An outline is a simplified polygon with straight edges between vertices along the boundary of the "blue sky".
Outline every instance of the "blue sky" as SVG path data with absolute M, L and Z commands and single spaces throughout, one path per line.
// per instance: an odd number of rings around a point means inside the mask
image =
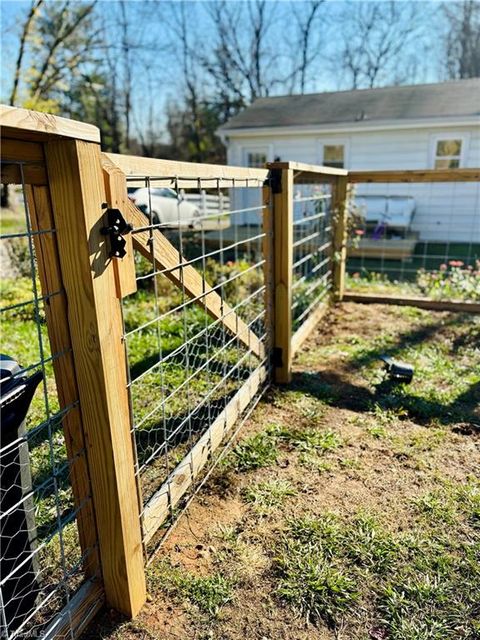
M 127 13 L 133 38 L 145 44 L 146 48 L 133 58 L 134 93 L 136 98 L 135 119 L 140 126 L 145 117 L 144 108 L 146 92 L 154 96 L 152 100 L 157 116 L 161 120 L 167 102 L 175 99 L 181 91 L 181 77 L 173 32 L 168 24 L 174 12 L 178 10 L 178 3 L 165 0 L 156 3 L 139 0 L 130 0 L 127 4 Z M 322 31 L 319 43 L 321 54 L 307 84 L 307 92 L 336 90 L 346 88 L 344 78 L 332 69 L 332 64 L 329 60 L 334 57 L 341 33 L 340 16 L 348 5 L 341 0 L 327 0 L 322 19 L 316 27 Z M 21 27 L 30 6 L 30 2 L 14 0 L 4 0 L 0 2 L 1 18 L 2 72 L 1 97 L 4 102 L 10 92 Z M 425 52 L 418 67 L 416 77 L 416 82 L 431 82 L 439 79 L 438 68 L 435 63 L 435 40 L 429 41 L 429 33 L 433 31 L 429 25 L 434 21 L 439 2 L 420 1 L 415 5 L 422 10 L 424 26 L 422 39 L 406 46 L 402 54 L 406 56 L 416 48 L 426 46 Z M 191 25 L 190 35 L 194 47 L 200 51 L 209 46 L 214 36 L 208 10 L 211 3 L 198 0 L 187 3 L 188 20 Z M 289 65 L 289 55 L 282 40 L 288 34 L 282 34 L 277 25 L 272 24 L 268 45 L 274 64 Z M 292 2 L 271 0 L 273 21 L 281 21 L 291 14 L 292 5 L 300 12 L 307 6 L 303 1 Z M 109 19 L 118 9 L 118 2 L 114 0 L 101 0 L 98 4 L 98 13 Z M 243 4 L 237 0 L 230 0 L 230 6 Z M 46 0 L 51 3 L 60 0 Z M 26 62 L 34 64 L 30 59 Z

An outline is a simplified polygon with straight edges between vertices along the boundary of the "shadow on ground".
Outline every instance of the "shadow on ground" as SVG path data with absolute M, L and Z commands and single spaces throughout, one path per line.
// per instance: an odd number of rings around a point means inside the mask
M 370 411 L 376 404 L 385 409 L 404 410 L 410 419 L 414 419 L 420 422 L 430 421 L 435 418 L 444 425 L 452 425 L 461 422 L 468 423 L 471 430 L 480 432 L 480 417 L 477 412 L 480 402 L 480 382 L 471 385 L 467 391 L 457 397 L 453 402 L 444 404 L 409 394 L 407 385 L 400 385 L 387 381 L 383 381 L 372 391 L 365 386 L 352 383 L 334 371 L 325 370 L 320 373 L 303 372 L 295 374 L 289 388 L 309 395 L 319 399 L 334 407 L 347 409 L 355 411 Z

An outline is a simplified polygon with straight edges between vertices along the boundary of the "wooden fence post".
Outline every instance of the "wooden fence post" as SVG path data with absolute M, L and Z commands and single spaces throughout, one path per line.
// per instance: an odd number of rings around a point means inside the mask
M 117 167 L 102 153 L 101 159 L 103 170 L 106 196 L 108 205 L 112 208 L 118 208 L 122 213 L 127 223 L 131 222 L 128 215 L 128 204 L 127 183 L 125 174 Z M 126 254 L 124 258 L 120 260 L 115 260 L 113 266 L 116 280 L 117 294 L 118 298 L 123 298 L 137 291 L 137 287 L 132 236 L 129 234 L 124 237 Z
M 274 330 L 273 354 L 274 360 L 274 381 L 281 384 L 291 382 L 292 346 L 291 342 L 292 334 L 292 290 L 293 268 L 293 169 L 273 169 L 271 173 L 271 186 L 273 198 L 273 266 L 274 298 L 274 310 L 273 314 Z
M 144 564 L 129 410 L 125 352 L 122 340 L 122 320 L 112 260 L 108 256 L 108 246 L 99 229 L 105 224 L 102 205 L 105 201 L 105 189 L 98 143 L 60 139 L 44 144 L 62 276 L 68 303 L 67 308 L 91 482 L 93 503 L 96 517 L 102 573 L 107 604 L 130 617 L 136 615 L 146 599 Z
M 347 202 L 348 176 L 337 176 L 333 185 L 332 211 L 333 213 L 333 244 L 332 248 L 333 258 L 333 292 L 335 300 L 342 301 L 345 288 L 345 280 L 347 249 L 347 219 L 348 213 Z

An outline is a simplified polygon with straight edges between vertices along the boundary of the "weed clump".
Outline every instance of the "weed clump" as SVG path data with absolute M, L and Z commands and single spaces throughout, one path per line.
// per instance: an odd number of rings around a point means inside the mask
M 251 470 L 271 465 L 276 462 L 279 453 L 274 440 L 268 433 L 262 432 L 248 438 L 236 445 L 226 460 L 226 466 L 241 471 Z
M 298 494 L 295 489 L 287 480 L 281 480 L 276 479 L 259 483 L 246 488 L 244 492 L 244 497 L 247 502 L 252 503 L 260 511 L 282 505 L 287 498 Z
M 201 613 L 216 616 L 222 606 L 230 602 L 233 598 L 233 581 L 217 572 L 209 576 L 198 576 L 173 566 L 169 561 L 159 563 L 151 569 L 148 577 L 150 590 L 155 591 L 159 588 L 166 593 L 186 600 L 191 604 L 197 607 Z

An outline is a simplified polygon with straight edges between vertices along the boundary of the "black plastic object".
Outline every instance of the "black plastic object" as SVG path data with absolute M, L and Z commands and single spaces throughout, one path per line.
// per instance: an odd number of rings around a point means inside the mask
M 385 368 L 391 380 L 409 384 L 413 379 L 414 369 L 412 365 L 399 361 L 397 361 L 388 356 L 384 355 L 379 358 L 384 362 Z
M 29 377 L 22 375 L 20 367 L 16 361 L 5 355 L 0 355 L 0 422 L 1 436 L 0 469 L 1 482 L 0 495 L 1 509 L 0 532 L 0 573 L 4 583 L 1 588 L 3 609 L 2 624 L 0 628 L 0 637 L 5 637 L 17 629 L 33 611 L 39 590 L 38 586 L 36 560 L 31 556 L 35 546 L 36 535 L 28 445 L 25 436 L 25 418 L 35 391 L 43 376 L 41 372 L 36 373 Z

